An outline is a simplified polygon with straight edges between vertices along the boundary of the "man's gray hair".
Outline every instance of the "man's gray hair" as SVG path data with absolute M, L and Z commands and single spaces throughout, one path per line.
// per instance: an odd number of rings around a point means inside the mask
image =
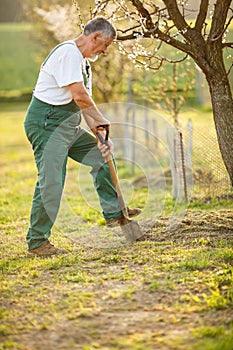
M 88 22 L 84 28 L 84 35 L 88 35 L 95 32 L 99 32 L 103 33 L 106 37 L 109 37 L 116 38 L 116 30 L 112 24 L 109 21 L 102 17 L 98 17 Z

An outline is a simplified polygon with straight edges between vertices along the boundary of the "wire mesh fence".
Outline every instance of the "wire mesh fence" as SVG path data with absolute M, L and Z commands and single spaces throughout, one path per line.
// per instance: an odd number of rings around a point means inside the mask
M 184 135 L 187 152 L 187 160 L 191 156 L 193 179 L 193 188 L 192 199 L 204 199 L 221 197 L 229 194 L 231 190 L 231 186 L 229 177 L 222 159 L 218 144 L 216 132 L 213 126 L 204 129 L 193 122 L 189 121 L 186 130 L 184 130 Z
M 128 165 L 131 176 L 135 178 L 134 184 L 138 184 L 157 183 L 158 188 L 162 183 L 167 192 L 175 199 L 179 201 L 186 200 L 205 200 L 224 196 L 229 194 L 231 190 L 231 186 L 229 178 L 220 153 L 215 129 L 213 125 L 203 128 L 198 123 L 190 120 L 184 127 L 181 133 L 174 128 L 172 124 L 159 114 L 154 111 L 135 104 L 130 104 L 118 103 L 101 107 L 104 114 L 112 114 L 117 122 L 112 124 L 111 130 L 117 152 L 118 158 L 124 160 Z M 143 173 L 137 177 L 136 163 Z

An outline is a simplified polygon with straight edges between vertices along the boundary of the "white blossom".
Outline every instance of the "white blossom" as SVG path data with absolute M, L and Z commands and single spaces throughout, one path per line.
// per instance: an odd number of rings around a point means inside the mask
M 59 41 L 63 41 L 73 37 L 77 35 L 77 29 L 78 31 L 77 22 L 77 11 L 74 6 L 66 5 L 64 6 L 56 5 L 51 7 L 46 11 L 40 8 L 35 8 L 36 12 L 40 15 L 47 24 L 47 28 L 54 33 L 55 38 Z

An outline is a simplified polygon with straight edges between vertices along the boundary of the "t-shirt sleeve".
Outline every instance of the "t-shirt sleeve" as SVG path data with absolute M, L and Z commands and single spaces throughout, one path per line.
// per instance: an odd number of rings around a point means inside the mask
M 64 87 L 70 84 L 77 82 L 83 82 L 82 67 L 82 62 L 83 58 L 76 52 L 76 48 L 69 44 L 63 46 L 54 53 L 48 61 L 45 68 L 51 75 L 53 75 L 59 87 Z

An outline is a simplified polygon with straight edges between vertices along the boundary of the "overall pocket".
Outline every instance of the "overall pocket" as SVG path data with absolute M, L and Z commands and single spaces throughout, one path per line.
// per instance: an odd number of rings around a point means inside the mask
M 44 128 L 43 123 L 41 123 L 37 121 L 31 122 L 25 121 L 24 126 L 25 132 L 28 139 L 31 144 L 33 149 L 35 152 L 39 149 L 43 148 L 44 142 L 45 144 L 45 140 L 43 137 L 43 132 Z
M 54 110 L 50 111 L 45 117 L 45 127 L 46 129 L 51 131 L 55 129 L 57 127 L 61 125 L 65 125 L 70 127 L 74 127 L 78 126 L 81 122 L 81 113 L 79 112 L 68 111 L 58 108 L 60 107 L 55 107 Z

